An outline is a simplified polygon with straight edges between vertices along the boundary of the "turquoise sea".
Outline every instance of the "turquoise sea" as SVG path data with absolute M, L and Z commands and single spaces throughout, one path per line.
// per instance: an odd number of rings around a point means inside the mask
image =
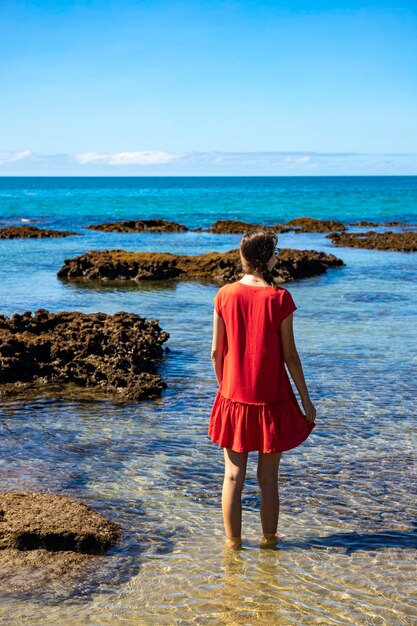
M 250 453 L 243 502 L 243 551 L 225 554 L 221 502 L 223 453 L 207 436 L 208 417 L 217 386 L 210 357 L 215 284 L 187 283 L 90 287 L 60 282 L 56 275 L 64 260 L 93 249 L 117 249 L 195 254 L 238 248 L 241 236 L 201 232 L 117 234 L 84 230 L 89 224 L 115 220 L 161 218 L 180 222 L 191 228 L 210 226 L 218 218 L 272 224 L 303 216 L 340 220 L 347 224 L 363 219 L 379 222 L 400 221 L 415 230 L 417 222 L 417 177 L 150 178 L 0 178 L 0 227 L 26 223 L 41 227 L 72 230 L 82 235 L 62 239 L 0 240 L 0 313 L 9 315 L 30 310 L 131 311 L 157 321 L 171 335 L 159 371 L 168 386 L 159 400 L 135 403 L 97 402 L 52 394 L 19 396 L 0 401 L 0 490 L 47 491 L 72 495 L 120 523 L 124 530 L 122 541 L 80 577 L 39 583 L 39 576 L 0 580 L 0 622 L 6 624 L 132 624 L 353 624 L 392 625 L 416 623 L 415 566 L 417 539 L 415 398 L 416 394 L 417 254 L 334 247 L 324 234 L 279 234 L 279 246 L 332 252 L 347 264 L 318 277 L 286 284 L 299 308 L 294 316 L 296 338 L 308 385 L 318 415 L 315 429 L 303 445 L 283 454 L 280 469 L 280 549 L 276 552 L 260 550 L 259 495 L 256 482 L 257 453 Z

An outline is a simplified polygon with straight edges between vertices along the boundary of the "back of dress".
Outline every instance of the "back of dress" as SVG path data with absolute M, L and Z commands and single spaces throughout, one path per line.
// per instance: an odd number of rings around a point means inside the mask
M 288 378 L 285 371 L 280 338 L 280 326 L 282 321 L 297 308 L 289 292 L 282 288 L 249 286 L 238 281 L 221 287 L 214 299 L 216 312 L 221 316 L 225 324 L 227 340 L 224 353 L 223 376 L 219 390 L 224 397 L 241 402 L 256 403 L 268 403 L 288 399 L 290 394 Z
M 237 452 L 246 452 L 257 450 L 266 453 L 280 452 L 294 448 L 307 438 L 315 425 L 306 421 L 298 403 L 285 368 L 280 337 L 281 322 L 296 309 L 290 293 L 282 288 L 249 286 L 238 281 L 221 287 L 214 299 L 216 313 L 225 321 L 226 341 L 223 354 L 223 376 L 211 409 L 208 433 L 212 441 L 224 448 L 229 448 Z

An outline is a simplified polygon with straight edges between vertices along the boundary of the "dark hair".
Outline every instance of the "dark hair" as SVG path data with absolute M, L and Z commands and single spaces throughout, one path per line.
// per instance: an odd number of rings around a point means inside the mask
M 272 273 L 268 269 L 267 264 L 274 252 L 278 242 L 278 237 L 275 232 L 265 229 L 247 231 L 243 236 L 240 243 L 240 254 L 244 273 L 255 273 L 261 276 L 264 281 L 272 286 L 276 286 L 274 280 Z

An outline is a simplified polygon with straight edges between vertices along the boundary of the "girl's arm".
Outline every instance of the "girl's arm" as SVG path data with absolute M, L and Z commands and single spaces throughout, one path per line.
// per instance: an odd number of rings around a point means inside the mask
M 223 376 L 223 369 L 224 351 L 226 340 L 226 331 L 223 319 L 219 316 L 214 309 L 213 322 L 213 337 L 211 353 L 211 357 L 215 374 L 219 385 L 221 383 Z
M 284 360 L 299 393 L 306 415 L 306 420 L 310 422 L 314 421 L 316 414 L 316 410 L 310 399 L 304 376 L 300 358 L 297 351 L 293 331 L 293 314 L 289 314 L 281 323 L 280 332 Z

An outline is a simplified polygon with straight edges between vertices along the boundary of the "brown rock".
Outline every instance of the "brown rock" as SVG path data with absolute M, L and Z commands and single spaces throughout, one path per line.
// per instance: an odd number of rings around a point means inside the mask
M 379 233 L 373 231 L 369 231 L 364 233 L 338 233 L 327 235 L 331 240 L 333 244 L 337 246 L 342 246 L 362 248 L 392 251 L 399 251 L 408 252 L 417 251 L 417 232 L 408 231 L 397 233 L 390 231 Z
M 276 232 L 287 232 L 291 230 L 280 224 L 269 226 L 258 224 L 253 224 L 235 220 L 217 220 L 210 228 L 206 229 L 206 232 L 221 233 L 225 234 L 244 233 L 250 230 L 263 229 L 267 229 Z
M 237 280 L 242 276 L 239 249 L 221 253 L 213 252 L 195 256 L 179 255 L 168 253 L 132 253 L 121 250 L 109 251 L 91 251 L 81 256 L 66 260 L 64 265 L 58 273 L 59 278 L 72 279 L 82 278 L 90 280 L 132 280 L 137 281 L 180 280 L 193 280 L 213 282 L 220 285 Z M 327 268 L 345 265 L 340 259 L 322 252 L 286 249 L 281 251 L 278 261 L 274 269 L 274 275 L 278 282 L 287 282 L 297 278 L 307 277 L 323 273 Z
M 89 229 L 107 232 L 142 232 L 146 231 L 153 232 L 183 232 L 189 230 L 187 226 L 178 223 L 160 219 L 150 219 L 146 220 L 130 220 L 113 222 L 113 223 L 94 224 L 87 227 Z
M 29 312 L 14 315 L 10 318 L 0 314 L 0 385 L 14 385 L 18 387 L 23 383 L 34 383 L 42 386 L 56 383 L 87 387 L 107 395 L 116 393 L 124 399 L 158 398 L 167 385 L 155 371 L 155 365 L 162 356 L 162 345 L 169 337 L 168 333 L 162 332 L 156 320 L 148 321 L 139 315 L 121 312 L 111 315 L 96 313 L 61 312 L 56 314 L 40 309 L 33 315 Z
M 304 217 L 293 219 L 287 222 L 286 226 L 297 227 L 293 229 L 296 232 L 317 232 L 322 233 L 332 231 L 341 231 L 346 230 L 347 227 L 341 222 L 333 220 L 320 220 L 312 218 Z
M 64 237 L 76 235 L 79 236 L 79 234 L 71 231 L 58 231 L 46 229 L 40 229 L 34 226 L 12 226 L 10 227 L 0 228 L 0 239 L 30 238 L 41 238 Z
M 176 278 L 185 272 L 178 267 L 177 255 L 166 253 L 140 253 L 126 252 L 122 250 L 114 250 L 112 251 L 91 251 L 81 256 L 65 260 L 64 265 L 58 272 L 58 277 L 70 279 L 81 277 L 91 280 L 164 280 Z
M 295 279 L 309 278 L 326 272 L 328 268 L 332 268 L 344 266 L 345 264 L 341 259 L 333 255 L 318 251 L 308 250 L 286 249 L 281 249 L 273 274 L 277 273 L 277 283 L 293 281 Z
M 384 224 L 377 224 L 379 223 L 364 220 L 360 220 L 360 221 L 353 223 L 351 223 L 352 226 L 361 227 L 377 227 L 382 225 Z
M 0 496 L 0 550 L 10 549 L 25 550 L 71 551 L 90 554 L 101 554 L 117 543 L 121 535 L 120 526 L 102 516 L 88 506 L 69 497 L 54 494 L 38 493 L 32 493 L 2 492 Z
M 25 594 L 36 593 L 37 598 L 44 594 L 50 597 L 55 601 L 63 600 L 75 593 L 81 584 L 85 584 L 86 578 L 95 576 L 98 566 L 103 567 L 103 561 L 105 557 L 84 553 L 65 551 L 53 552 L 43 549 L 29 550 L 5 549 L 0 551 L 0 582 L 2 594 L 17 594 L 21 600 Z M 109 555 L 105 560 L 112 560 Z
M 380 223 L 363 220 L 350 224 L 353 226 L 362 227 L 377 227 L 396 226 L 404 228 L 405 227 L 411 227 L 416 228 L 417 224 L 409 224 L 398 221 L 378 222 Z

